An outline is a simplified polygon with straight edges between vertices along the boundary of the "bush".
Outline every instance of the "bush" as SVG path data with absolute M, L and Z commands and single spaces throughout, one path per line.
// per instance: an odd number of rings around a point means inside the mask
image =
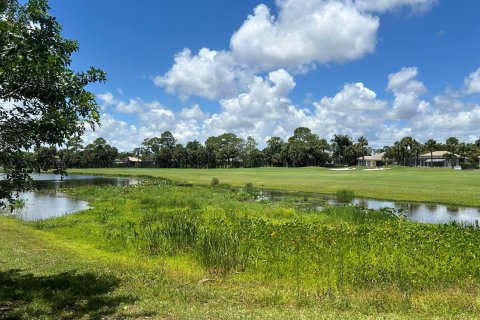
M 464 162 L 460 163 L 460 165 L 462 169 L 463 170 L 474 169 L 476 168 L 476 164 L 475 163 L 467 162 Z
M 219 183 L 219 179 L 217 178 L 212 178 L 211 183 L 210 183 L 212 186 L 220 184 Z

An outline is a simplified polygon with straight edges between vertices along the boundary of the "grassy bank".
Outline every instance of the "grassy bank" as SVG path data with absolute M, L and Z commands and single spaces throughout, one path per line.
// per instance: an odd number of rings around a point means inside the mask
M 396 218 L 387 211 L 375 211 L 354 207 L 327 208 L 322 214 L 300 208 L 303 198 L 291 197 L 283 201 L 272 203 L 252 201 L 252 194 L 219 187 L 189 187 L 154 179 L 143 185 L 128 188 L 92 187 L 69 190 L 70 195 L 90 201 L 96 208 L 72 215 L 33 223 L 22 223 L 12 219 L 0 218 L 0 318 L 113 318 L 119 316 L 135 318 L 209 319 L 214 318 L 263 318 L 386 319 L 475 318 L 480 310 L 480 258 L 476 250 L 480 245 L 480 230 L 456 225 L 422 225 Z
M 416 201 L 463 205 L 480 206 L 480 199 L 477 194 L 480 189 L 480 171 L 461 171 L 445 169 L 417 168 L 395 168 L 383 171 L 365 171 L 360 169 L 348 171 L 334 171 L 323 168 L 255 168 L 251 169 L 85 169 L 69 170 L 73 173 L 161 177 L 179 180 L 197 184 L 209 184 L 213 178 L 219 179 L 220 183 L 225 183 L 235 186 L 242 186 L 249 182 L 258 188 L 323 193 L 335 193 L 339 190 L 345 189 L 354 191 L 356 196 L 393 200 Z

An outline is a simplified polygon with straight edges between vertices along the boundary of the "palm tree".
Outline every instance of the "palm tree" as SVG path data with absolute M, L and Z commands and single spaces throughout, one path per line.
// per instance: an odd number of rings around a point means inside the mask
M 362 164 L 364 164 L 364 160 L 365 152 L 364 147 L 367 146 L 368 146 L 368 141 L 365 137 L 361 136 L 357 141 L 358 141 L 358 145 L 360 150 L 361 150 L 362 158 Z
M 446 145 L 448 149 L 451 153 L 453 153 L 457 152 L 457 149 L 459 144 L 459 140 L 455 137 L 449 137 L 446 141 Z
M 419 166 L 418 165 L 419 159 L 419 154 L 421 150 L 422 144 L 417 141 L 414 139 L 413 139 L 411 147 L 413 149 L 411 150 L 415 152 L 415 167 Z
M 433 167 L 433 150 L 434 152 L 437 146 L 437 142 L 433 139 L 429 139 L 425 144 L 425 148 L 431 153 L 431 161 L 430 166 Z
M 403 137 L 400 141 L 401 148 L 403 149 L 403 166 L 406 166 L 406 161 L 407 157 L 406 157 L 408 154 L 409 164 L 411 164 L 411 155 L 413 140 L 413 138 L 409 136 L 405 137 Z
M 345 149 L 349 146 L 353 145 L 352 139 L 351 137 L 347 135 L 335 134 L 333 139 L 331 139 L 332 146 L 333 156 L 340 160 L 342 164 L 345 164 Z

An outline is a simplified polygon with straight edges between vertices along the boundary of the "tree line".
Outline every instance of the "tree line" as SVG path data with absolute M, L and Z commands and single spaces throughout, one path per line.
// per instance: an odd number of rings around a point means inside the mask
M 409 136 L 403 138 L 391 145 L 373 150 L 364 136 L 354 139 L 348 135 L 336 134 L 330 141 L 315 134 L 309 128 L 300 127 L 294 130 L 293 135 L 286 140 L 276 136 L 270 138 L 263 149 L 259 149 L 257 141 L 252 137 L 244 139 L 232 133 L 225 133 L 207 138 L 203 144 L 197 140 L 189 141 L 184 145 L 178 143 L 171 131 L 165 131 L 158 137 L 147 138 L 136 148 L 127 152 L 120 152 L 103 138 L 99 138 L 84 147 L 79 137 L 72 138 L 59 150 L 54 146 L 36 148 L 33 153 L 27 153 L 25 158 L 35 165 L 36 169 L 52 168 L 112 167 L 128 165 L 124 160 L 128 157 L 135 157 L 143 161 L 139 163 L 132 163 L 136 166 L 166 168 L 226 168 L 243 167 L 247 168 L 267 166 L 274 167 L 298 167 L 313 166 L 356 165 L 358 159 L 374 153 L 385 152 L 385 159 L 387 163 L 409 166 L 416 166 L 420 155 L 424 153 L 432 153 L 437 150 L 448 151 L 447 157 L 460 157 L 461 162 L 469 166 L 477 166 L 480 153 L 480 139 L 473 143 L 460 142 L 456 137 L 450 137 L 444 142 L 438 142 L 432 139 L 422 143 Z

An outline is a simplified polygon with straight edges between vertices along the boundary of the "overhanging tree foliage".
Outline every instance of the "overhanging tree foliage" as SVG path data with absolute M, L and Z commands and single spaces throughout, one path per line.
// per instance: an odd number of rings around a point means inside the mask
M 88 84 L 105 81 L 105 72 L 91 67 L 87 72 L 76 72 L 70 69 L 71 55 L 79 49 L 77 41 L 65 39 L 61 36 L 61 26 L 48 12 L 49 8 L 47 0 L 30 0 L 25 4 L 19 4 L 18 0 L 0 0 L 0 164 L 5 172 L 4 179 L 0 181 L 0 204 L 4 204 L 5 199 L 12 200 L 12 193 L 30 188 L 29 174 L 36 169 L 25 162 L 22 153 L 35 147 L 61 145 L 69 138 L 81 135 L 87 126 L 93 127 L 99 123 L 98 107 L 94 95 L 85 89 Z

